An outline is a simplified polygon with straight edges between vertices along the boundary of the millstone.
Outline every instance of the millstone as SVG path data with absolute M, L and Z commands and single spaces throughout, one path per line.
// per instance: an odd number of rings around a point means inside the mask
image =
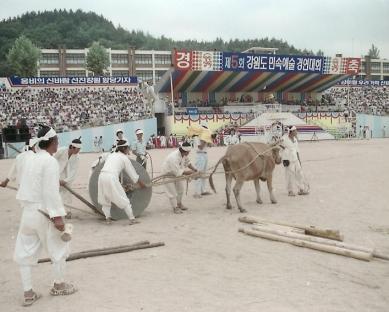
M 127 192 L 126 194 L 130 201 L 132 206 L 133 212 L 135 217 L 139 217 L 142 213 L 147 207 L 150 202 L 152 194 L 152 188 L 145 188 L 143 189 L 136 189 L 136 190 Z M 89 194 L 93 204 L 102 212 L 102 206 L 98 202 L 98 178 L 103 167 L 105 162 L 104 161 L 100 161 L 93 170 L 89 180 Z M 151 181 L 149 176 L 146 170 L 136 161 L 131 159 L 131 163 L 139 176 L 140 181 L 144 182 L 145 184 L 149 184 Z M 120 209 L 116 205 L 112 204 L 111 209 L 111 217 L 116 220 L 120 219 L 124 219 L 128 218 L 124 210 Z M 131 181 L 127 174 L 124 171 L 121 173 L 123 184 L 127 184 L 131 182 Z

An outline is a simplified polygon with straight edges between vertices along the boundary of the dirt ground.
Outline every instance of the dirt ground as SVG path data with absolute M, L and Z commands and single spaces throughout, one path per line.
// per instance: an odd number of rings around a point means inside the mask
M 124 219 L 107 226 L 92 215 L 79 211 L 74 211 L 75 234 L 72 243 L 72 252 L 90 249 L 126 244 L 142 240 L 167 243 L 162 247 L 68 262 L 67 277 L 78 286 L 80 292 L 68 297 L 51 297 L 48 293 L 52 277 L 50 264 L 39 264 L 33 271 L 34 288 L 44 295 L 29 311 L 164 311 L 168 312 L 197 311 L 276 311 L 316 311 L 389 311 L 389 262 L 378 260 L 367 262 L 247 236 L 238 232 L 239 227 L 250 227 L 239 222 L 235 201 L 233 210 L 225 210 L 224 175 L 218 174 L 215 179 L 218 194 L 197 199 L 193 198 L 194 185 L 190 184 L 188 194 L 183 200 L 190 210 L 182 215 L 174 215 L 161 188 L 155 188 L 151 203 L 140 219 L 141 224 L 129 227 Z M 303 167 L 312 189 L 309 196 L 287 197 L 283 167 L 276 166 L 274 184 L 278 204 L 271 205 L 266 186 L 261 182 L 263 205 L 255 203 L 254 183 L 246 183 L 243 188 L 243 203 L 249 215 L 274 220 L 338 229 L 344 234 L 346 242 L 375 248 L 389 255 L 389 139 L 366 141 L 331 141 L 300 144 Z M 0 189 L 2 220 L 0 231 L 0 252 L 1 256 L 0 277 L 1 288 L 0 311 L 25 311 L 21 305 L 22 291 L 18 268 L 12 257 L 21 211 L 15 199 L 15 191 Z M 79 176 L 73 187 L 86 196 L 89 164 L 97 158 L 97 154 L 82 154 Z M 151 154 L 157 176 L 163 160 L 173 150 L 152 150 Z M 226 149 L 220 147 L 209 149 L 209 165 L 213 166 Z M 0 160 L 0 178 L 4 178 L 12 160 Z M 90 210 L 75 198 L 72 203 L 79 209 Z

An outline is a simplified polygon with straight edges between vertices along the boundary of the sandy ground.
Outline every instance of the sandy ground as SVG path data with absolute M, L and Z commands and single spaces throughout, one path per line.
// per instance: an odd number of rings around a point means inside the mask
M 79 287 L 79 292 L 69 297 L 51 297 L 48 293 L 51 282 L 51 264 L 40 264 L 33 271 L 35 289 L 43 294 L 43 298 L 28 311 L 185 311 L 357 311 L 389 311 L 389 262 L 377 260 L 366 262 L 246 236 L 237 231 L 243 225 L 238 222 L 239 213 L 234 202 L 234 210 L 225 210 L 224 175 L 218 175 L 215 179 L 218 193 L 201 199 L 193 199 L 193 184 L 183 202 L 191 209 L 183 215 L 174 215 L 161 188 L 155 190 L 151 203 L 141 218 L 141 224 L 129 227 L 124 220 L 107 226 L 91 215 L 78 211 L 74 212 L 75 237 L 72 243 L 72 251 L 126 244 L 141 240 L 164 241 L 167 246 L 157 248 L 69 262 L 67 277 Z M 249 214 L 263 218 L 338 229 L 346 236 L 344 241 L 369 247 L 374 247 L 389 255 L 389 190 L 388 186 L 389 168 L 389 139 L 364 141 L 349 141 L 300 143 L 304 169 L 311 185 L 311 192 L 309 196 L 291 198 L 286 195 L 283 167 L 276 167 L 274 182 L 278 204 L 271 205 L 265 184 L 261 183 L 264 205 L 256 204 L 253 183 L 246 183 L 243 189 L 243 203 Z M 13 190 L 0 190 L 2 221 L 0 229 L 0 252 L 1 256 L 0 279 L 1 286 L 0 311 L 24 311 L 20 306 L 22 293 L 17 265 L 11 260 L 21 213 Z M 97 156 L 93 154 L 83 154 L 81 159 L 80 175 L 73 187 L 85 195 L 89 165 Z M 156 172 L 160 170 L 162 161 L 171 150 L 153 150 L 152 154 Z M 225 148 L 213 148 L 208 152 L 211 166 L 223 155 Z M 0 165 L 1 178 L 5 176 L 12 160 L 1 160 Z M 87 211 L 89 210 L 75 198 L 74 205 Z

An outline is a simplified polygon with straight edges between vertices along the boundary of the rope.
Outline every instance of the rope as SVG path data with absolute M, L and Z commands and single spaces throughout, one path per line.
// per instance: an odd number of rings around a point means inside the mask
M 268 152 L 272 150 L 280 144 L 278 143 L 274 145 L 260 153 L 255 149 L 253 145 L 248 142 L 243 143 L 248 145 L 254 150 L 257 155 L 247 164 L 241 168 L 234 170 L 222 172 L 215 172 L 217 167 L 224 156 L 219 160 L 217 164 L 209 168 L 208 168 L 206 172 L 196 172 L 192 174 L 177 177 L 170 174 L 166 174 L 153 178 L 150 183 L 144 185 L 148 188 L 151 187 L 161 186 L 166 184 L 173 183 L 184 180 L 189 181 L 193 179 L 206 179 L 216 173 L 221 173 L 234 174 L 241 171 L 246 169 L 252 164 L 260 157 L 262 157 Z M 140 188 L 135 185 L 130 183 L 130 184 L 122 185 L 126 192 L 128 191 L 132 191 Z

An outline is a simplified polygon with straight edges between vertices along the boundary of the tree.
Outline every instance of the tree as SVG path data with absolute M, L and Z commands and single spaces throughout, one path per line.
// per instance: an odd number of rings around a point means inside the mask
M 379 59 L 380 57 L 380 52 L 378 48 L 373 44 L 372 45 L 368 53 L 368 57 L 369 55 L 371 59 Z
M 109 56 L 105 48 L 98 43 L 99 42 L 94 42 L 90 48 L 89 49 L 87 56 L 87 69 L 93 72 L 95 76 L 96 75 L 103 75 L 105 70 L 106 70 L 109 65 Z
M 316 56 L 324 56 L 324 52 L 320 49 L 316 52 Z
M 15 75 L 25 77 L 36 76 L 38 67 L 37 63 L 40 57 L 40 50 L 26 37 L 23 35 L 16 39 L 13 45 L 9 51 L 7 55 L 7 60 L 12 74 Z

